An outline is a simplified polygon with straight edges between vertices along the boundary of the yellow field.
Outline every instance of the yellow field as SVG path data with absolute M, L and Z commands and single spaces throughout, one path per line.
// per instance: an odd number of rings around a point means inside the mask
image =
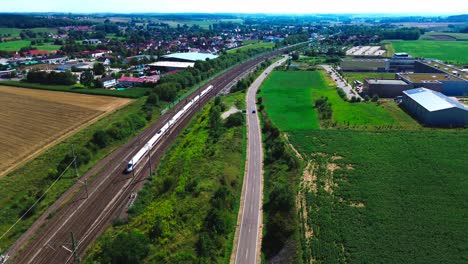
M 132 100 L 112 97 L 85 95 L 51 91 L 47 91 L 0 86 L 0 177 L 36 156 L 43 151 L 105 115 L 131 102 Z

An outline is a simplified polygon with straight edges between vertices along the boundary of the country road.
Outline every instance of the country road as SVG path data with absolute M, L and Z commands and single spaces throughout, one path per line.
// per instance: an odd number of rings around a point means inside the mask
M 252 264 L 260 262 L 261 238 L 259 239 L 262 222 L 263 170 L 263 152 L 261 130 L 259 119 L 256 106 L 256 94 L 259 87 L 271 71 L 285 61 L 286 57 L 269 66 L 252 84 L 248 90 L 246 99 L 247 105 L 247 150 L 246 170 L 245 172 L 240 211 L 241 217 L 240 229 L 235 231 L 239 235 L 237 242 L 234 246 L 233 251 L 236 250 L 235 263 L 247 263 Z

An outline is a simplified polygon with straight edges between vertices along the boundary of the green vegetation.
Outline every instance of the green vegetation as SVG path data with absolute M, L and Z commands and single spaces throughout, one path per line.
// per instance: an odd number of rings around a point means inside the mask
M 283 131 L 316 129 L 319 128 L 318 116 L 313 107 L 313 92 L 312 87 L 318 78 L 312 72 L 298 71 L 285 72 L 283 71 L 273 71 L 262 85 L 260 94 L 263 99 L 263 103 L 270 119 L 274 125 Z
M 27 47 L 31 44 L 31 41 L 27 40 L 14 40 L 16 41 L 11 41 L 0 43 L 0 50 L 5 51 L 18 51 L 22 48 Z
M 468 48 L 468 42 L 460 41 L 435 41 L 417 40 L 415 41 L 391 41 L 392 45 L 394 48 L 395 52 L 407 52 L 413 56 L 418 57 L 433 58 L 454 63 L 460 63 L 458 64 L 468 63 L 468 54 L 466 51 Z
M 117 247 L 106 247 L 117 243 L 118 238 L 131 232 L 140 232 L 150 250 L 141 259 L 148 263 L 228 263 L 230 258 L 244 171 L 245 156 L 244 115 L 239 116 L 243 118 L 241 125 L 227 128 L 218 115 L 224 107 L 220 100 L 216 98 L 215 102 L 205 107 L 178 138 L 162 159 L 157 172 L 140 192 L 134 206 L 130 208 L 128 224 L 121 226 L 116 225 L 107 231 L 90 251 L 88 262 L 96 261 L 100 263 L 116 263 L 119 252 Z M 106 259 L 102 256 L 111 256 Z
M 22 88 L 27 88 L 47 90 L 68 92 L 85 94 L 98 95 L 110 96 L 128 98 L 139 98 L 147 94 L 151 89 L 147 88 L 136 87 L 128 89 L 122 90 L 112 90 L 99 88 L 93 89 L 89 89 L 78 86 L 51 85 L 44 85 L 33 83 L 22 82 L 12 81 L 3 81 L 2 85 L 12 86 Z
M 464 131 L 425 130 L 421 131 L 386 131 L 377 133 L 373 132 L 347 130 L 312 130 L 291 132 L 289 139 L 306 159 L 310 159 L 314 165 L 311 171 L 313 175 L 311 184 L 304 189 L 308 214 L 305 224 L 311 226 L 312 232 L 304 245 L 303 261 L 308 264 L 311 258 L 320 263 L 462 263 L 466 262 L 467 227 L 465 213 L 467 205 L 466 201 L 468 186 L 466 171 L 468 133 Z
M 368 72 L 343 72 L 342 75 L 351 86 L 355 80 L 362 82 L 367 78 L 386 79 L 394 79 L 395 77 L 395 73 L 388 73 Z
M 299 245 L 300 238 L 299 229 L 295 199 L 295 195 L 297 191 L 297 178 L 299 171 L 299 165 L 297 161 L 288 149 L 278 130 L 267 117 L 265 111 L 261 111 L 263 124 L 262 130 L 263 134 L 265 155 L 264 166 L 264 233 L 262 241 L 262 256 L 268 261 L 274 259 L 278 263 L 298 263 L 301 253 Z
M 240 51 L 244 51 L 252 49 L 263 48 L 271 49 L 272 48 L 276 45 L 274 44 L 276 43 L 259 41 L 259 42 L 250 43 L 240 47 L 228 50 L 227 52 L 230 53 L 234 53 Z
M 22 30 L 23 31 L 25 29 L 17 28 L 0 28 L 0 37 L 4 36 L 5 37 L 19 37 Z M 49 33 L 57 33 L 57 29 L 51 28 L 30 28 L 32 29 L 27 29 L 29 30 L 36 33 L 44 32 Z
M 59 175 L 71 160 L 71 145 L 74 144 L 78 157 L 78 174 L 82 175 L 95 165 L 99 161 L 138 132 L 142 130 L 146 123 L 141 113 L 141 109 L 145 103 L 145 97 L 140 99 L 102 119 L 82 130 L 46 151 L 35 159 L 4 177 L 0 178 L 0 209 L 0 220 L 0 235 L 4 233 L 44 192 Z M 70 169 L 49 191 L 45 196 L 14 229 L 0 241 L 0 248 L 5 249 L 23 233 L 59 196 L 77 181 Z M 160 108 L 155 107 L 153 121 L 159 117 Z
M 466 33 L 455 33 L 437 32 L 428 32 L 423 35 L 422 34 L 419 40 L 440 40 L 444 41 L 449 40 L 464 41 L 468 41 L 468 34 Z

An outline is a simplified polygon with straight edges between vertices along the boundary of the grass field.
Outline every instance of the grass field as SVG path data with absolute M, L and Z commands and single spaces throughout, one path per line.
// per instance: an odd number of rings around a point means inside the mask
M 0 86 L 0 120 L 1 118 L 0 129 L 0 176 L 5 174 L 32 158 L 42 151 L 92 122 L 104 114 L 108 113 L 129 103 L 130 99 L 125 99 L 84 95 L 75 95 L 64 93 L 17 88 Z
M 422 34 L 419 40 L 439 40 L 446 41 L 444 40 L 463 41 L 468 41 L 468 33 L 454 33 L 436 32 L 428 32 L 423 35 Z
M 1 37 L 5 35 L 9 35 L 12 37 L 18 37 L 23 29 L 17 28 L 0 28 L 0 37 Z M 31 28 L 30 30 L 37 33 L 41 32 L 54 33 L 54 34 L 57 33 L 57 29 L 51 28 Z
M 31 41 L 27 40 L 17 40 L 13 41 L 9 41 L 1 43 L 0 44 L 0 50 L 5 51 L 18 51 L 22 48 L 27 47 L 31 44 Z M 44 43 L 44 44 L 33 46 L 35 48 L 39 50 L 44 50 L 49 51 L 58 50 L 62 47 L 59 45 L 54 45 L 50 43 Z
M 262 85 L 260 95 L 262 99 L 269 117 L 275 126 L 284 131 L 316 129 L 319 128 L 318 116 L 314 108 L 312 87 L 316 80 L 316 76 L 310 72 L 306 72 L 300 71 L 292 72 L 274 71 L 265 81 Z
M 14 40 L 16 41 L 11 41 L 0 43 L 0 50 L 7 51 L 19 51 L 21 48 L 29 46 L 31 42 L 27 40 Z
M 458 64 L 468 63 L 468 52 L 466 52 L 468 49 L 468 42 L 460 41 L 434 41 L 419 40 L 415 41 L 393 41 L 391 42 L 395 52 L 406 52 L 410 54 L 415 57 L 435 58 L 443 61 L 447 61 L 453 63 L 460 63 Z
M 332 81 L 327 75 L 320 71 L 294 71 L 288 72 L 274 71 L 262 86 L 261 92 L 266 110 L 271 120 L 280 130 L 285 131 L 303 130 L 319 128 L 319 123 L 315 109 L 313 107 L 315 100 L 321 97 L 328 97 L 333 109 L 332 122 L 337 127 L 350 127 L 363 129 L 367 128 L 386 127 L 398 128 L 403 127 L 416 129 L 421 127 L 412 118 L 406 118 L 407 115 L 393 103 L 389 102 L 379 105 L 372 103 L 351 103 L 343 101 L 339 96 Z
M 226 52 L 231 53 L 233 53 L 242 50 L 246 50 L 258 48 L 272 48 L 276 45 L 274 43 L 268 42 L 255 42 L 257 43 L 248 44 L 237 48 L 231 49 Z
M 119 91 L 120 90 L 98 89 L 90 89 L 84 88 L 80 89 L 76 89 L 71 86 L 55 85 L 44 85 L 33 83 L 22 82 L 14 81 L 6 81 L 2 82 L 3 85 L 12 86 L 20 88 L 27 88 L 43 90 L 59 91 L 82 94 L 99 95 L 127 98 L 139 98 L 145 95 L 148 91 L 152 90 L 150 88 L 146 88 L 136 87 Z
M 322 263 L 466 263 L 467 228 L 466 217 L 468 181 L 466 177 L 466 162 L 468 158 L 468 131 L 440 131 L 435 130 L 370 132 L 347 130 L 311 130 L 291 132 L 289 139 L 304 157 L 312 162 L 312 166 L 304 174 L 305 183 L 306 211 L 313 213 L 303 214 L 308 220 L 304 223 L 311 231 L 306 234 L 303 259 L 306 264 L 312 259 Z
M 352 85 L 352 83 L 356 80 L 363 82 L 364 79 L 367 78 L 388 79 L 394 79 L 395 77 L 395 73 L 387 73 L 367 72 L 343 72 L 342 75 L 347 81 L 348 83 Z

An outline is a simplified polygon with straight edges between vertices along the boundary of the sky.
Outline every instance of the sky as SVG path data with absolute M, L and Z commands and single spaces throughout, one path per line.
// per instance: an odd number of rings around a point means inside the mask
M 0 12 L 58 12 L 91 13 L 107 12 L 118 13 L 137 13 L 141 12 L 152 13 L 181 13 L 185 12 L 196 13 L 249 13 L 302 14 L 331 13 L 335 14 L 342 13 L 407 13 L 430 14 L 468 14 L 468 0 L 444 0 L 440 1 L 428 0 L 394 0 L 390 1 L 368 0 L 255 0 L 236 0 L 232 1 L 216 0 L 141 0 L 134 1 L 126 0 L 16 0 L 1 0 Z

